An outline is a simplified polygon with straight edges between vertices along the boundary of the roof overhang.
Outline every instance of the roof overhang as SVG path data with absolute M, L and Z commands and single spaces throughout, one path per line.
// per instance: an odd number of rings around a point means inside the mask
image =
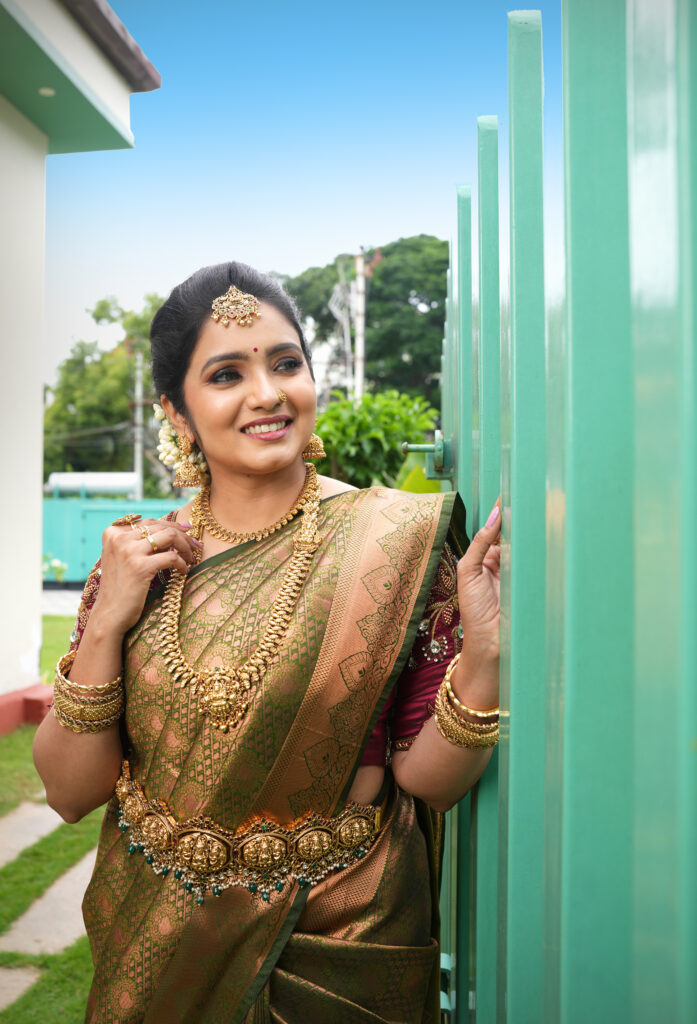
M 130 148 L 135 142 L 128 122 L 127 99 L 129 92 L 155 88 L 159 85 L 159 75 L 146 59 L 113 13 L 110 21 L 104 10 L 105 4 L 76 0 L 74 6 L 69 2 L 62 4 L 79 23 L 82 31 L 90 37 L 84 44 L 98 47 L 108 71 L 123 94 L 120 117 L 119 112 L 79 70 L 79 61 L 70 59 L 27 12 L 26 7 L 12 0 L 0 0 L 0 92 L 26 117 L 48 137 L 48 153 L 61 153 Z M 84 24 L 88 7 L 93 16 L 91 32 Z M 94 37 L 101 33 L 101 42 Z

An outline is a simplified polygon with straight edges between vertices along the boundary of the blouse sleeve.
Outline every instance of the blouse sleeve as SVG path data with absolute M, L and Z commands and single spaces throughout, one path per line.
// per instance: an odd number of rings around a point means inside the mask
M 460 622 L 457 594 L 457 560 L 450 546 L 446 543 L 442 554 L 408 662 L 386 704 L 369 739 L 360 764 L 388 764 L 393 752 L 408 749 L 428 717 L 432 714 L 435 697 L 449 662 L 462 648 L 462 628 Z
M 439 564 L 433 586 L 428 598 L 408 663 L 397 684 L 390 726 L 391 752 L 408 749 L 428 717 L 432 715 L 436 695 L 450 661 L 462 648 L 463 631 L 460 621 L 457 591 L 457 560 L 450 546 L 446 542 Z

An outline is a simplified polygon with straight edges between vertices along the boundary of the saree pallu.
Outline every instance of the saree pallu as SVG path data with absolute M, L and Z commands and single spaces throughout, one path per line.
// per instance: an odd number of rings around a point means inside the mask
M 329 819 L 342 811 L 372 727 L 408 657 L 448 530 L 458 556 L 466 544 L 464 509 L 453 494 L 411 495 L 381 487 L 344 493 L 322 501 L 319 531 L 322 541 L 279 650 L 262 683 L 251 691 L 249 708 L 242 721 L 225 735 L 210 726 L 191 687 L 181 689 L 171 680 L 159 642 L 162 592 L 155 592 L 124 645 L 125 693 L 124 741 L 133 775 L 149 800 L 162 799 L 178 822 L 202 815 L 233 833 L 259 817 L 288 826 L 311 812 Z M 96 970 L 85 1017 L 90 1024 L 195 1024 L 236 1024 L 393 1021 L 426 1024 L 438 1020 L 437 869 L 429 812 L 391 782 L 383 808 L 383 825 L 364 858 L 309 888 L 292 879 L 265 902 L 243 886 L 231 887 L 199 904 L 173 875 L 156 875 L 143 856 L 132 856 L 119 829 L 116 798 L 109 803 L 102 828 L 96 867 L 82 906 Z M 292 554 L 298 519 L 266 540 L 241 545 L 209 559 L 190 572 L 182 605 L 179 636 L 185 657 L 200 670 L 245 661 L 258 644 Z

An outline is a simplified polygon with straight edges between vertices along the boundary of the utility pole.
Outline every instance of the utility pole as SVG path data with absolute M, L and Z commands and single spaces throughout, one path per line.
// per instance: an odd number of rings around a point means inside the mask
M 354 398 L 357 402 L 362 398 L 364 383 L 365 351 L 365 310 L 366 306 L 365 293 L 365 258 L 363 250 L 355 258 L 356 280 L 354 317 L 355 321 L 354 372 Z
M 135 384 L 134 407 L 134 471 L 137 477 L 135 498 L 139 501 L 143 501 L 143 446 L 144 438 L 143 415 L 143 353 L 137 349 L 135 356 Z

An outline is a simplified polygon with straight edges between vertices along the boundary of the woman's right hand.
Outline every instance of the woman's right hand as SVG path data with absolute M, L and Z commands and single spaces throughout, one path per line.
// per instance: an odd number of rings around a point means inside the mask
M 186 574 L 196 560 L 202 544 L 186 533 L 192 526 L 164 520 L 142 519 L 131 525 L 110 525 L 104 532 L 102 538 L 101 572 L 99 590 L 90 618 L 101 621 L 111 632 L 123 635 L 139 620 L 153 578 L 159 570 L 175 570 Z M 152 539 L 153 544 L 145 533 L 147 529 Z

